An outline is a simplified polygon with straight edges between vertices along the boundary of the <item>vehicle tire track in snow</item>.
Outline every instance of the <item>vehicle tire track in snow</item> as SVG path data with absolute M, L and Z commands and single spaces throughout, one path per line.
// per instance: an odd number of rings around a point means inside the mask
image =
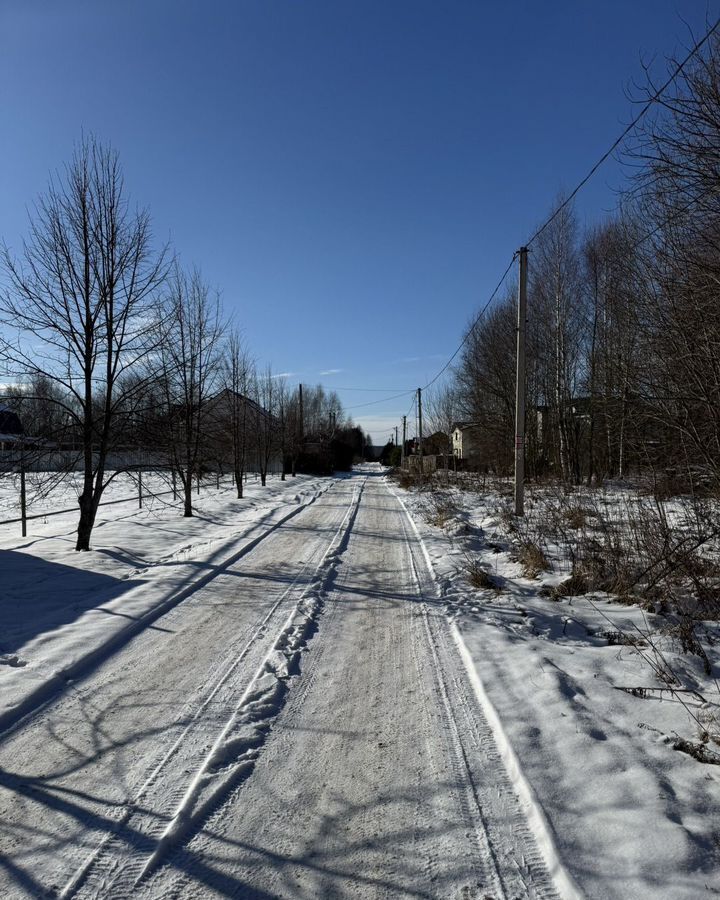
M 462 640 L 456 626 L 429 614 L 428 604 L 423 603 L 423 620 L 435 662 L 439 688 L 455 740 L 455 745 L 471 789 L 478 817 L 480 845 L 487 841 L 497 880 L 502 888 L 502 896 L 510 898 L 548 900 L 579 900 L 581 895 L 563 868 L 541 811 L 522 777 L 514 755 L 499 727 L 499 722 L 481 688 L 482 698 L 474 681 L 480 681 L 470 659 L 462 654 Z M 415 539 L 408 537 L 413 569 L 421 594 L 438 596 L 437 583 L 430 559 L 414 520 L 401 499 L 391 491 L 401 505 L 414 531 Z M 422 561 L 415 562 L 413 544 L 422 556 Z M 483 775 L 492 772 L 492 783 Z M 508 759 L 515 762 L 508 768 Z
M 448 727 L 445 732 L 449 735 L 448 747 L 456 782 L 465 786 L 460 799 L 469 821 L 473 823 L 476 843 L 480 852 L 481 869 L 484 885 L 491 884 L 493 893 L 485 895 L 494 900 L 500 900 L 510 896 L 505 892 L 503 882 L 490 838 L 481 803 L 475 785 L 472 772 L 460 734 L 458 723 L 452 707 L 430 620 L 427 603 L 421 602 L 420 615 L 424 636 L 434 664 L 435 687 Z M 414 557 L 411 538 L 408 534 L 404 517 L 402 517 L 403 531 L 412 574 L 420 599 L 425 595 Z
M 140 881 L 151 875 L 169 853 L 198 827 L 236 786 L 251 773 L 267 732 L 282 706 L 287 690 L 287 681 L 299 664 L 299 656 L 313 632 L 322 609 L 322 592 L 351 529 L 363 489 L 363 484 L 356 487 L 345 515 L 316 567 L 314 577 L 289 614 L 282 604 L 301 575 L 275 603 L 238 656 L 214 686 L 183 732 L 148 777 L 118 823 L 74 874 L 59 895 L 63 898 L 133 897 Z M 197 756 L 197 747 L 187 740 L 188 732 L 224 686 L 229 694 L 228 702 L 221 705 L 232 710 L 219 733 L 213 734 L 213 741 L 200 766 L 190 773 L 187 768 Z M 250 681 L 244 688 L 238 701 L 234 699 L 242 686 L 231 680 L 259 636 L 269 632 L 273 634 L 272 641 Z M 163 778 L 176 779 L 179 770 L 185 778 L 167 790 L 162 783 Z M 152 817 L 141 807 L 147 805 L 151 794 L 161 794 L 154 804 Z M 280 628 L 271 631 L 271 623 L 278 612 L 283 618 Z M 126 831 L 139 836 L 135 842 L 128 842 Z
M 17 705 L 0 712 L 0 739 L 55 699 L 68 688 L 82 697 L 82 691 L 72 682 L 85 676 L 112 653 L 120 649 L 140 633 L 181 604 L 187 601 L 234 565 L 284 525 L 313 504 L 336 483 L 332 484 L 316 492 L 268 525 L 267 520 L 272 518 L 272 510 L 257 523 L 239 536 L 188 545 L 172 553 L 154 565 L 141 568 L 132 573 L 133 577 L 157 570 L 173 561 L 188 560 L 192 551 L 196 553 L 204 546 L 215 546 L 219 548 L 209 562 L 213 567 L 212 571 L 193 579 L 183 587 L 175 588 L 150 609 L 131 621 L 120 630 L 109 633 L 107 639 L 72 663 L 47 673 L 47 679 L 32 690 Z M 37 671 L 43 671 L 43 666 L 36 666 Z M 144 590 L 142 585 L 134 590 Z M 214 560 L 220 554 L 219 562 Z
M 402 509 L 379 484 L 361 510 L 326 603 L 326 610 L 303 671 L 253 773 L 206 822 L 204 826 L 137 895 L 143 898 L 268 897 L 296 898 L 457 897 L 480 900 L 557 900 L 558 894 L 540 858 L 493 744 L 493 737 L 469 688 L 441 606 L 431 600 L 419 543 L 407 532 Z
M 208 729 L 216 735 L 221 709 L 232 709 L 301 592 L 306 588 L 315 563 L 326 549 L 348 507 L 352 485 L 342 480 L 327 498 L 264 541 L 237 566 L 222 575 L 191 601 L 172 609 L 161 619 L 162 628 L 149 628 L 83 678 L 81 684 L 57 697 L 3 735 L 0 744 L 0 853 L 9 866 L 0 868 L 0 895 L 18 897 L 55 896 L 71 874 L 108 834 L 122 833 L 141 844 L 143 836 L 117 826 L 138 791 L 248 642 L 251 646 L 243 663 L 212 698 L 197 726 L 183 742 L 183 753 L 197 753 L 196 766 L 209 747 Z M 285 597 L 269 620 L 267 615 L 281 594 Z M 178 754 L 168 766 L 181 765 Z

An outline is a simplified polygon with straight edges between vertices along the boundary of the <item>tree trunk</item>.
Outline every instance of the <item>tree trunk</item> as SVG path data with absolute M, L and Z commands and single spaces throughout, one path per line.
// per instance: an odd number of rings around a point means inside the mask
M 244 473 L 242 469 L 238 467 L 236 467 L 234 472 L 238 499 L 243 499 L 243 487 Z
M 192 475 L 189 471 L 181 477 L 183 487 L 184 501 L 184 508 L 183 517 L 193 517 L 192 504 Z
M 90 551 L 90 539 L 94 523 L 97 507 L 93 500 L 92 491 L 85 490 L 78 499 L 80 510 L 80 517 L 77 530 L 76 551 Z

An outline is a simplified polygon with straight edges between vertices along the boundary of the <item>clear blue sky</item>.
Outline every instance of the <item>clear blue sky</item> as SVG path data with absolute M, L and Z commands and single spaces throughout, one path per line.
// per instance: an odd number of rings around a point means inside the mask
M 688 24 L 699 35 L 718 13 L 719 0 L 537 0 L 533 2 L 376 0 L 0 0 L 0 236 L 16 248 L 26 229 L 26 207 L 45 186 L 50 171 L 63 166 L 83 128 L 118 148 L 132 197 L 150 208 L 159 240 L 171 239 L 184 262 L 199 264 L 207 280 L 216 285 L 258 359 L 297 381 L 337 386 L 347 407 L 384 397 L 380 392 L 348 391 L 344 388 L 411 389 L 428 381 L 458 344 L 463 327 L 491 290 L 512 254 L 548 210 L 559 191 L 573 186 L 634 113 L 624 92 L 633 79 L 642 80 L 642 59 L 662 70 L 665 57 L 689 44 Z M 587 186 L 577 206 L 581 221 L 591 221 L 613 205 L 622 173 L 611 163 Z M 381 443 L 410 404 L 406 398 L 350 411 Z

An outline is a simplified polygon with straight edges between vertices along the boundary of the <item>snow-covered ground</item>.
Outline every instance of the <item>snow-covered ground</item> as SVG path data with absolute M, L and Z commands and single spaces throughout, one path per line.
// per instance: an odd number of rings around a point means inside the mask
M 103 500 L 130 499 L 100 508 L 89 554 L 79 554 L 74 550 L 78 495 L 70 482 L 59 486 L 47 497 L 35 501 L 29 509 L 69 509 L 74 511 L 29 522 L 28 538 L 21 538 L 19 524 L 0 525 L 0 551 L 2 555 L 2 583 L 0 587 L 0 726 L 8 724 L 80 672 L 85 664 L 102 657 L 150 624 L 251 547 L 258 540 L 313 501 L 332 484 L 329 480 L 302 476 L 284 481 L 272 477 L 265 488 L 251 476 L 246 486 L 245 499 L 238 500 L 230 479 L 207 481 L 193 499 L 196 515 L 189 520 L 182 517 L 181 501 L 174 502 L 165 480 L 145 473 L 143 507 L 138 509 L 137 482 L 125 476 L 113 481 Z M 0 507 L 11 519 L 17 499 L 16 485 L 7 477 L 0 480 Z
M 71 578 L 107 576 L 129 586 L 98 605 L 99 589 L 88 584 L 83 609 L 66 612 L 64 622 L 16 644 L 20 665 L 4 667 L 11 676 L 51 677 L 43 703 L 0 733 L 0 895 L 14 897 L 386 897 L 571 898 L 575 894 L 537 807 L 532 816 L 502 762 L 489 720 L 463 662 L 413 524 L 377 467 L 366 467 L 345 479 L 303 482 L 307 498 L 317 498 L 288 517 L 287 486 L 251 511 L 227 497 L 192 524 L 159 514 L 150 524 L 152 532 L 185 536 L 154 565 L 148 564 L 142 534 L 146 513 L 133 512 L 122 524 L 99 526 L 92 554 L 72 555 L 70 531 L 31 542 L 36 559 L 73 569 Z M 66 667 L 63 679 L 53 673 L 49 660 Z M 112 627 L 129 628 L 121 637 L 107 638 Z
M 701 763 L 678 749 L 686 742 L 705 747 L 713 757 L 720 749 L 712 740 L 702 746 L 700 733 L 708 728 L 720 737 L 717 628 L 709 622 L 704 648 L 712 670 L 708 676 L 698 655 L 683 653 L 679 641 L 663 638 L 662 627 L 668 622 L 635 605 L 618 604 L 607 593 L 549 597 L 550 590 L 570 575 L 571 564 L 563 547 L 547 535 L 551 504 L 529 496 L 528 515 L 550 563 L 550 570 L 527 578 L 518 557 L 518 544 L 523 538 L 507 515 L 508 499 L 488 485 L 483 491 L 446 489 L 439 499 L 417 492 L 399 492 L 415 517 L 478 696 L 496 712 L 496 737 L 522 794 L 536 798 L 563 861 L 584 896 L 606 900 L 666 898 L 676 900 L 720 894 L 720 767 Z M 603 501 L 619 515 L 629 502 L 623 492 L 604 492 Z M 490 576 L 485 587 L 473 587 L 468 578 L 473 568 Z M 678 676 L 674 687 L 656 676 L 661 664 Z
M 655 622 L 650 613 L 597 594 L 553 599 L 546 594 L 570 573 L 564 543 L 548 539 L 543 546 L 553 569 L 528 579 L 516 558 L 518 538 L 497 494 L 452 491 L 451 505 L 394 486 L 378 466 L 363 466 L 347 478 L 272 480 L 265 489 L 251 482 L 246 500 L 234 499 L 230 486 L 204 486 L 191 521 L 160 499 L 102 509 L 90 554 L 74 553 L 75 514 L 34 521 L 26 541 L 12 525 L 0 531 L 3 571 L 0 636 L 0 897 L 177 898 L 457 897 L 496 900 L 601 898 L 605 900 L 688 900 L 718 893 L 718 771 L 677 750 L 678 736 L 691 743 L 716 709 L 717 689 L 701 662 L 672 644 L 622 640 Z M 659 651 L 692 693 L 668 692 L 646 659 Z M 548 508 L 530 503 L 530 528 L 540 529 Z M 470 565 L 491 579 L 478 589 L 467 582 Z M 714 672 L 715 646 L 706 648 Z

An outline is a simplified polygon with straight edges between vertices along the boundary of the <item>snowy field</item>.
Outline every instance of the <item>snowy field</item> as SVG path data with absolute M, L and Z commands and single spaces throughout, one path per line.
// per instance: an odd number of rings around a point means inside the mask
M 698 751 L 712 763 L 720 760 L 720 691 L 717 680 L 719 632 L 716 621 L 702 622 L 695 632 L 700 647 L 683 647 L 672 609 L 657 615 L 663 600 L 631 606 L 600 590 L 574 594 L 570 574 L 581 569 L 573 555 L 592 526 L 590 513 L 599 504 L 606 518 L 627 528 L 634 522 L 645 522 L 645 532 L 636 548 L 644 549 L 653 521 L 638 512 L 653 501 L 628 488 L 577 492 L 569 505 L 545 489 L 531 490 L 526 501 L 527 521 L 519 526 L 512 516 L 508 486 L 489 483 L 462 490 L 440 484 L 436 493 L 400 492 L 417 521 L 478 695 L 496 711 L 506 764 L 541 807 L 560 854 L 584 896 L 596 898 L 695 898 L 720 894 L 720 769 L 687 754 Z M 673 534 L 688 529 L 689 504 L 673 500 L 663 504 Z M 712 539 L 702 545 L 703 554 L 716 557 L 717 544 Z M 528 544 L 541 549 L 539 562 L 522 552 Z M 627 557 L 633 556 L 632 527 L 625 534 Z M 570 516 L 565 509 L 585 509 L 586 516 Z M 562 528 L 550 526 L 561 510 Z

